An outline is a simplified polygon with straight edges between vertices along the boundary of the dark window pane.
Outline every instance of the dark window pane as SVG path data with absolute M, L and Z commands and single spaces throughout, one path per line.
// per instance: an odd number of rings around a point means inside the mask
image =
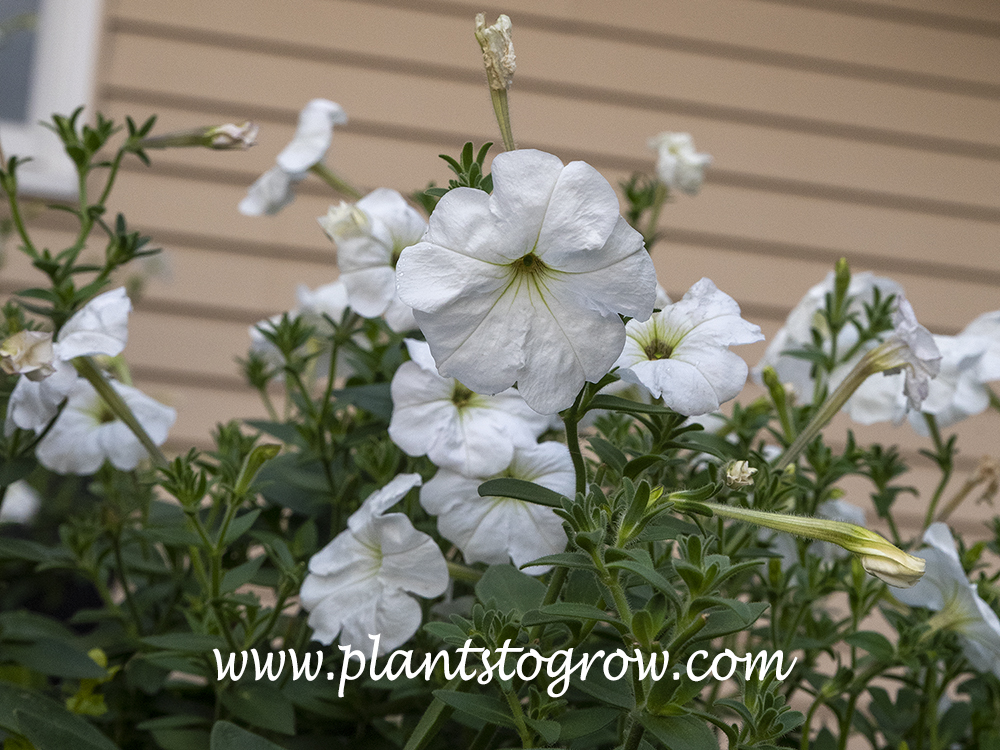
M 40 0 L 0 0 L 0 119 L 11 121 L 22 122 L 28 118 L 29 96 L 36 35 L 34 28 Z

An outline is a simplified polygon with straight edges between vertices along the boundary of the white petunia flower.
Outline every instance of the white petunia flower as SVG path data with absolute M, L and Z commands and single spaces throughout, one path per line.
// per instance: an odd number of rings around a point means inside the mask
M 767 365 L 774 368 L 781 382 L 793 386 L 798 403 L 807 404 L 812 402 L 814 383 L 810 375 L 811 363 L 807 360 L 791 356 L 787 352 L 802 349 L 813 342 L 812 329 L 816 328 L 823 338 L 825 350 L 830 351 L 830 333 L 821 312 L 825 305 L 825 297 L 834 291 L 835 273 L 831 271 L 822 282 L 811 288 L 791 312 L 782 328 L 772 339 L 763 356 L 753 371 L 755 381 L 761 382 L 761 372 Z M 876 288 L 883 299 L 891 295 L 901 295 L 904 291 L 898 283 L 890 279 L 865 272 L 853 274 L 846 294 L 853 299 L 847 311 L 852 314 L 863 314 L 864 305 L 873 303 Z M 849 324 L 841 330 L 837 340 L 837 351 L 844 353 L 857 343 L 857 329 Z
M 436 465 L 469 475 L 488 475 L 502 470 L 510 464 L 516 445 L 532 445 L 549 426 L 549 417 L 534 412 L 513 388 L 492 396 L 474 393 L 457 381 L 439 375 L 427 343 L 405 339 L 411 361 L 400 365 L 391 382 L 393 411 L 388 431 L 391 439 L 410 456 L 427 455 Z
M 127 471 L 135 468 L 149 454 L 126 424 L 119 420 L 89 382 L 79 377 L 69 392 L 65 407 L 48 433 L 37 445 L 36 454 L 41 465 L 59 473 L 85 475 L 95 473 L 106 460 L 119 469 Z M 109 381 L 156 445 L 163 445 L 176 418 L 176 411 L 150 398 L 137 389 L 113 381 Z
M 988 348 L 979 365 L 979 377 L 982 382 L 988 382 L 1000 379 L 1000 310 L 982 314 L 974 320 L 964 329 L 960 335 L 981 337 L 987 339 L 990 343 Z
M 19 379 L 8 403 L 5 431 L 9 436 L 16 427 L 41 432 L 57 413 L 60 404 L 77 382 L 77 373 L 70 361 L 75 357 L 97 355 L 118 356 L 127 344 L 127 325 L 131 304 L 123 286 L 95 297 L 69 319 L 60 330 L 52 347 L 52 358 L 48 366 L 50 374 L 37 382 L 29 373 Z
M 399 475 L 380 490 L 372 494 L 348 520 L 348 527 L 309 560 L 309 573 L 300 590 L 300 603 L 310 614 L 307 624 L 314 629 L 314 639 L 327 645 L 340 635 L 340 643 L 360 648 L 371 643 L 369 635 L 380 635 L 379 652 L 383 654 L 398 648 L 416 632 L 421 623 L 421 607 L 408 592 L 427 598 L 439 596 L 447 588 L 449 577 L 444 556 L 431 537 L 416 530 L 406 514 L 384 512 L 422 482 L 418 474 Z
M 365 196 L 352 206 L 345 203 L 331 208 L 327 215 L 317 220 L 337 247 L 337 260 L 352 308 L 362 316 L 370 318 L 384 315 L 391 329 L 398 332 L 416 329 L 416 324 L 411 309 L 400 301 L 396 289 L 396 264 L 403 249 L 419 242 L 428 226 L 423 218 L 397 191 L 381 188 Z
M 1000 370 L 991 373 L 982 363 L 984 358 L 988 356 L 992 343 L 988 338 L 969 334 L 963 333 L 957 336 L 934 336 L 934 341 L 942 355 L 940 372 L 929 384 L 928 394 L 918 411 L 911 411 L 908 416 L 915 431 L 925 436 L 930 432 L 922 414 L 934 415 L 938 427 L 947 427 L 987 409 L 989 405 L 989 392 L 984 383 L 1000 378 Z
M 23 330 L 6 339 L 0 347 L 0 370 L 11 375 L 20 374 L 35 382 L 40 381 L 54 373 L 55 352 L 51 333 L 33 330 Z
M 1000 678 L 1000 618 L 978 594 L 975 585 L 970 582 L 961 564 L 953 537 L 945 524 L 938 522 L 928 527 L 923 538 L 926 546 L 917 553 L 927 562 L 924 577 L 910 589 L 892 592 L 898 600 L 912 607 L 924 607 L 938 613 L 929 620 L 932 627 L 954 631 L 958 636 L 963 652 L 973 669 L 980 672 L 991 672 Z
M 404 250 L 397 266 L 397 285 L 401 301 L 411 306 L 443 376 L 454 377 L 478 393 L 497 393 L 517 383 L 520 394 L 534 410 L 550 414 L 570 406 L 586 381 L 596 382 L 607 373 L 624 346 L 625 332 L 619 314 L 646 320 L 653 309 L 656 281 L 653 265 L 638 233 L 620 216 L 618 199 L 611 185 L 594 169 L 581 161 L 565 165 L 551 154 L 525 149 L 499 154 L 492 163 L 493 194 L 470 188 L 453 188 L 438 203 L 423 241 Z
M 488 564 L 505 564 L 509 560 L 519 567 L 540 557 L 565 551 L 567 540 L 562 521 L 553 509 L 516 499 L 500 497 L 479 497 L 478 486 L 490 478 L 509 477 L 530 481 L 569 497 L 575 495 L 575 473 L 568 448 L 561 443 L 545 442 L 531 446 L 515 447 L 511 464 L 499 473 L 468 476 L 441 468 L 421 490 L 420 501 L 426 511 L 437 516 L 438 529 L 444 537 L 458 546 L 467 562 L 484 562 Z M 536 576 L 548 570 L 548 566 L 537 566 L 528 571 Z
M 679 302 L 668 305 L 644 322 L 630 321 L 626 327 L 626 345 L 617 362 L 621 379 L 643 385 L 656 397 L 662 397 L 666 406 L 686 416 L 699 415 L 715 411 L 725 402 L 735 397 L 745 385 L 748 367 L 740 357 L 729 351 L 728 346 L 753 343 L 764 339 L 760 328 L 742 319 L 737 302 L 716 288 L 709 279 L 703 278 L 694 285 Z
M 347 116 L 340 104 L 324 99 L 313 99 L 300 112 L 297 130 L 292 140 L 278 155 L 276 166 L 267 171 L 249 188 L 246 197 L 239 203 L 239 210 L 243 215 L 254 216 L 276 213 L 294 200 L 294 185 L 303 179 L 308 171 L 323 160 L 331 144 L 333 127 L 347 123 Z
M 709 154 L 696 153 L 690 133 L 663 132 L 649 139 L 647 147 L 658 152 L 657 173 L 659 180 L 671 189 L 679 190 L 691 196 L 698 194 L 704 179 L 704 172 L 713 160 Z

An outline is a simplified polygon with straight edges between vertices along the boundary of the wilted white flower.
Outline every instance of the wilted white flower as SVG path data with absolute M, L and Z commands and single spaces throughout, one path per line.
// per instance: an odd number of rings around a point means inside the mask
M 411 361 L 398 367 L 391 384 L 393 411 L 388 431 L 391 439 L 410 456 L 427 455 L 434 464 L 471 476 L 492 474 L 501 471 L 511 463 L 516 445 L 532 445 L 548 427 L 549 419 L 528 407 L 517 391 L 511 389 L 492 396 L 474 393 L 458 381 L 439 375 L 427 343 L 406 339 Z
M 0 507 L 0 523 L 7 523 L 30 524 L 37 514 L 41 506 L 41 499 L 37 491 L 25 480 L 17 480 L 6 487 Z
M 252 216 L 277 213 L 294 199 L 294 185 L 303 179 L 308 171 L 323 160 L 331 144 L 333 127 L 347 122 L 347 115 L 339 104 L 325 99 L 313 99 L 300 112 L 297 130 L 292 140 L 278 155 L 276 166 L 267 171 L 249 188 L 246 197 L 238 204 L 241 214 Z
M 10 375 L 21 374 L 33 381 L 40 381 L 52 374 L 55 370 L 54 362 L 55 356 L 51 333 L 32 330 L 23 330 L 7 338 L 0 347 L 0 370 Z
M 127 425 L 119 420 L 89 382 L 79 377 L 69 392 L 65 406 L 50 430 L 37 445 L 36 454 L 41 465 L 59 473 L 85 475 L 95 473 L 106 460 L 119 469 L 127 471 L 135 468 L 149 454 Z M 137 389 L 112 381 L 108 381 L 121 397 L 152 440 L 158 446 L 163 444 L 176 418 L 176 411 L 150 398 Z
M 655 396 L 663 398 L 665 405 L 686 416 L 705 414 L 717 410 L 721 404 L 735 397 L 745 385 L 748 367 L 740 357 L 729 351 L 728 346 L 753 343 L 764 339 L 760 328 L 742 319 L 737 302 L 716 288 L 709 279 L 703 278 L 694 285 L 679 302 L 667 305 L 644 322 L 630 321 L 626 327 L 627 337 L 625 347 L 617 362 L 621 379 L 643 385 Z
M 509 477 L 529 481 L 569 497 L 575 494 L 575 473 L 568 448 L 561 443 L 545 442 L 531 446 L 515 447 L 510 465 L 498 473 L 468 476 L 441 468 L 421 490 L 420 501 L 426 511 L 437 516 L 438 529 L 444 537 L 458 546 L 467 562 L 484 562 L 488 564 L 504 564 L 511 560 L 517 567 L 543 556 L 564 552 L 567 540 L 562 521 L 553 509 L 532 503 L 505 497 L 479 497 L 478 486 L 490 478 Z M 536 575 L 544 573 L 549 567 L 540 566 L 527 571 Z
M 401 300 L 412 307 L 442 375 L 456 378 L 477 393 L 497 393 L 517 383 L 520 394 L 534 410 L 550 414 L 570 406 L 586 380 L 594 383 L 607 373 L 624 346 L 625 332 L 619 314 L 645 320 L 652 311 L 656 286 L 655 271 L 639 235 L 619 214 L 618 198 L 609 183 L 594 169 L 581 161 L 565 165 L 554 155 L 532 150 L 516 150 L 497 155 L 492 164 L 493 194 L 470 188 L 453 188 L 438 203 L 423 241 L 404 250 L 397 266 L 397 284 Z
M 712 161 L 712 156 L 695 152 L 692 139 L 689 133 L 664 132 L 649 138 L 648 147 L 658 152 L 657 173 L 659 180 L 671 189 L 676 189 L 693 196 L 698 193 L 704 179 L 704 172 Z
M 379 654 L 392 651 L 407 641 L 421 625 L 421 608 L 408 591 L 423 597 L 436 597 L 445 591 L 449 578 L 445 558 L 431 537 L 415 529 L 406 514 L 385 512 L 421 482 L 419 474 L 404 474 L 370 496 L 348 520 L 347 528 L 309 560 L 309 572 L 300 591 L 301 604 L 310 614 L 307 624 L 314 629 L 314 639 L 328 645 L 339 635 L 341 644 L 359 647 L 370 644 L 369 635 L 380 635 Z
M 726 470 L 725 481 L 726 485 L 732 488 L 752 486 L 754 483 L 753 476 L 758 470 L 750 466 L 748 462 L 744 460 L 741 460 L 730 463 Z
M 118 356 L 127 344 L 127 325 L 131 304 L 123 286 L 95 297 L 69 319 L 60 330 L 52 347 L 51 374 L 37 382 L 25 375 L 19 379 L 8 403 L 5 430 L 10 435 L 16 427 L 40 432 L 56 415 L 59 405 L 74 386 L 78 376 L 70 360 L 80 356 L 101 355 Z
M 485 14 L 479 13 L 475 20 L 476 28 L 475 35 L 482 49 L 489 84 L 492 89 L 501 90 L 509 90 L 516 68 L 516 60 L 512 40 L 512 26 L 510 18 L 505 15 L 500 15 L 496 23 L 486 27 Z
M 926 561 L 926 571 L 922 580 L 907 591 L 892 592 L 898 600 L 912 607 L 924 607 L 938 613 L 929 620 L 932 627 L 954 631 L 958 636 L 964 654 L 972 667 L 981 672 L 991 672 L 1000 678 L 1000 618 L 979 595 L 974 584 L 969 581 L 961 564 L 951 532 L 945 524 L 938 522 L 928 527 L 923 538 L 925 545 L 917 554 Z
M 402 332 L 416 327 L 411 309 L 400 301 L 396 289 L 396 265 L 403 249 L 419 242 L 428 226 L 422 216 L 396 191 L 380 187 L 352 205 L 343 203 L 337 207 L 331 207 L 327 215 L 319 219 L 319 223 L 337 247 L 337 260 L 352 308 L 362 316 L 370 318 L 383 315 L 392 330 Z

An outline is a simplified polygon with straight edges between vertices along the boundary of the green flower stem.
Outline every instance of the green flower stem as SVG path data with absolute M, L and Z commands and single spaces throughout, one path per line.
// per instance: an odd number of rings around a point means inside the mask
M 837 414 L 849 398 L 872 373 L 866 356 L 855 367 L 844 380 L 814 414 L 811 420 L 781 456 L 775 466 L 778 471 L 782 470 L 794 461 L 805 448 Z
M 512 133 L 509 110 L 507 89 L 496 89 L 491 87 L 490 91 L 493 106 L 501 134 L 504 147 L 506 151 L 512 151 L 516 149 Z
M 509 707 L 510 707 L 514 723 L 522 743 L 522 747 L 526 749 L 534 747 L 534 736 L 527 726 L 522 708 L 516 692 L 512 689 L 504 689 L 503 691 Z
M 122 421 L 133 433 L 147 451 L 156 467 L 165 467 L 168 463 L 166 458 L 118 393 L 98 369 L 91 356 L 76 357 L 73 362 L 77 370 L 95 389 L 118 419 Z
M 447 567 L 449 575 L 452 579 L 457 580 L 465 581 L 473 584 L 479 581 L 482 577 L 483 573 L 480 571 L 465 565 L 449 561 L 447 561 Z
M 942 476 L 930 500 L 925 516 L 923 527 L 925 529 L 933 522 L 934 514 L 938 504 L 952 474 L 953 464 L 950 446 L 946 445 L 942 439 L 935 416 L 924 413 L 924 419 L 929 429 L 936 452 L 936 460 L 942 472 Z
M 655 192 L 653 205 L 646 231 L 643 236 L 644 242 L 647 252 L 651 251 L 652 246 L 655 242 L 659 218 L 663 207 L 669 194 L 668 188 L 661 182 L 657 181 Z
M 811 744 L 810 739 L 811 724 L 816 711 L 825 704 L 825 698 L 821 692 L 816 698 L 810 707 L 806 715 L 802 728 L 802 733 L 800 743 L 800 750 L 809 750 Z
M 587 471 L 586 464 L 581 451 L 578 433 L 578 424 L 580 417 L 580 406 L 587 387 L 586 385 L 578 394 L 572 407 L 564 413 L 563 420 L 566 432 L 567 443 L 576 475 L 576 492 L 581 493 L 586 493 L 587 483 Z
M 639 719 L 637 714 L 633 714 L 629 717 L 631 723 L 625 740 L 622 746 L 623 750 L 637 750 L 641 742 L 644 732 L 644 728 Z
M 39 258 L 37 250 L 32 242 L 23 219 L 16 193 L 16 182 L 9 176 L 3 180 L 3 186 L 8 198 L 8 202 L 11 210 L 11 217 L 15 227 L 22 242 L 24 250 L 33 258 Z M 6 162 L 1 162 L 0 168 L 6 169 Z
M 360 199 L 363 195 L 362 193 L 337 175 L 324 164 L 320 162 L 312 166 L 309 170 L 329 185 L 336 191 L 354 200 Z

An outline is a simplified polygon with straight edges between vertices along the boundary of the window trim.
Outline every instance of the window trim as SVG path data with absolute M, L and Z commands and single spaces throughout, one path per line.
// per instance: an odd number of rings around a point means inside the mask
M 6 156 L 29 156 L 33 159 L 18 169 L 19 192 L 55 198 L 75 198 L 78 190 L 75 168 L 64 152 L 58 138 L 49 130 L 39 125 L 39 121 L 49 121 L 53 113 L 68 115 L 79 106 L 91 107 L 94 97 L 95 70 L 101 24 L 103 0 L 41 0 L 36 27 L 35 54 L 28 100 L 28 114 L 24 123 L 0 122 L 0 141 Z

